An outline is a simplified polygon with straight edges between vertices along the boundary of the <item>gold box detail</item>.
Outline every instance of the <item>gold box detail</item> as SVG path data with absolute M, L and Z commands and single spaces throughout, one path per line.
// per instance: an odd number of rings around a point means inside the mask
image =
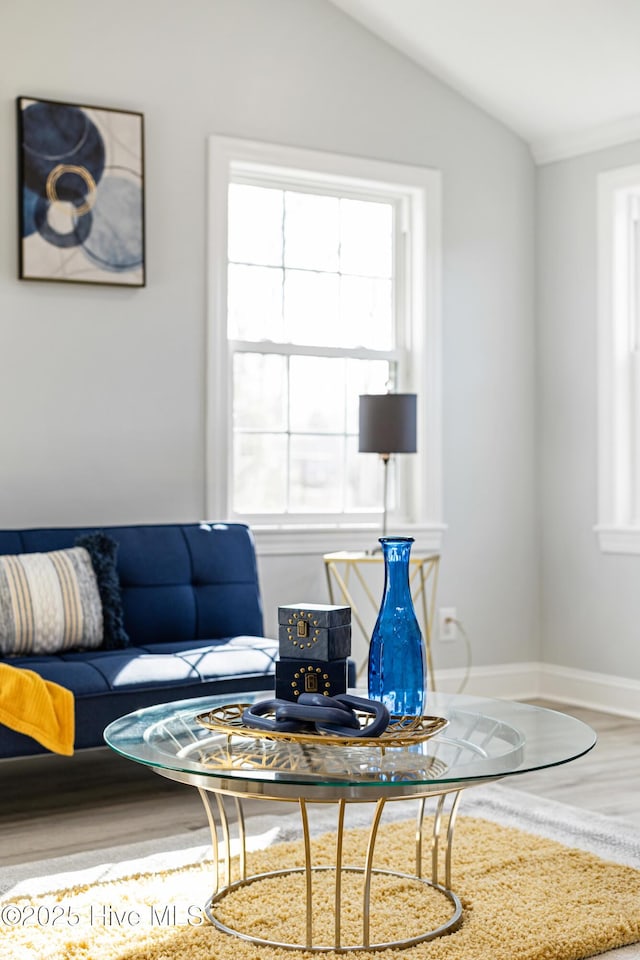
M 322 661 L 334 661 L 349 657 L 351 653 L 351 607 L 311 604 L 294 604 L 278 607 L 278 637 L 281 656 L 298 659 L 312 659 Z
M 294 701 L 303 693 L 320 693 L 330 697 L 340 693 L 346 693 L 347 687 L 347 669 L 345 659 L 322 663 L 310 660 L 303 661 L 296 659 L 282 658 L 276 662 L 276 674 L 275 693 L 278 698 Z

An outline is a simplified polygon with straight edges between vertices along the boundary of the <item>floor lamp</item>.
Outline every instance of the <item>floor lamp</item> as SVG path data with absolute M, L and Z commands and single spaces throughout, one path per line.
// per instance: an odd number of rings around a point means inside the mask
M 359 399 L 359 452 L 377 453 L 383 462 L 384 472 L 383 497 L 383 536 L 387 536 L 388 479 L 388 466 L 392 453 L 415 453 L 417 449 L 417 395 L 413 394 L 388 393 L 379 395 L 361 395 Z

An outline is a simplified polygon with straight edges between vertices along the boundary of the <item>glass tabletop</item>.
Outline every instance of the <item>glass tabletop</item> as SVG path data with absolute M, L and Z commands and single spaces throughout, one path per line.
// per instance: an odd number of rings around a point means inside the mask
M 232 734 L 205 727 L 198 717 L 224 705 L 262 701 L 270 696 L 263 692 L 185 700 L 142 709 L 112 722 L 104 731 L 105 742 L 120 755 L 147 765 L 169 778 L 223 792 L 279 798 L 305 797 L 368 799 L 399 796 L 417 796 L 446 791 L 565 763 L 582 756 L 596 744 L 596 733 L 585 723 L 559 712 L 517 702 L 438 693 L 430 693 L 427 715 L 446 719 L 447 725 L 431 738 L 397 748 L 371 744 L 370 740 L 362 745 L 327 743 L 322 736 L 300 743 L 254 736 L 248 728 Z

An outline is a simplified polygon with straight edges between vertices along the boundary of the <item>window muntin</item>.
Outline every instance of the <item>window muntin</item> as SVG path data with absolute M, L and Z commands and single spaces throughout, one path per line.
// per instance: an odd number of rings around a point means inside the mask
M 234 514 L 260 516 L 275 514 L 296 518 L 318 515 L 335 517 L 374 515 L 380 511 L 380 472 L 374 459 L 357 453 L 357 409 L 359 393 L 382 392 L 397 381 L 400 356 L 394 298 L 397 200 L 357 199 L 339 192 L 309 192 L 239 180 L 229 184 L 228 275 L 228 336 L 232 382 L 232 506 Z

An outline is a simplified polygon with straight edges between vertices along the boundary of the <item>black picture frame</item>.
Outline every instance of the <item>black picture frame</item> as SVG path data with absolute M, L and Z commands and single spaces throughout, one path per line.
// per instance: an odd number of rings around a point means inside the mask
M 142 287 L 146 285 L 145 222 L 144 116 L 139 112 L 20 96 L 16 98 L 18 139 L 18 277 L 22 280 Z

